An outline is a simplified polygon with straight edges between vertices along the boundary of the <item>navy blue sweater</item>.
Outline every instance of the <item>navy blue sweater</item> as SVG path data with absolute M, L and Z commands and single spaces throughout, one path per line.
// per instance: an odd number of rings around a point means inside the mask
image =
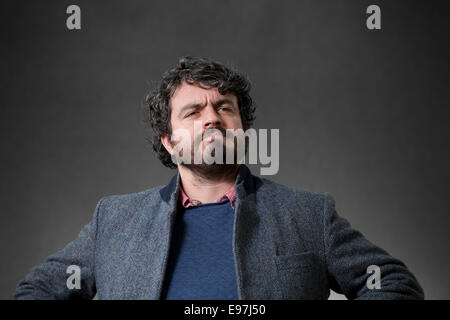
M 161 299 L 176 299 L 180 300 L 191 299 L 209 299 L 216 300 L 227 299 L 231 300 L 238 299 L 236 277 L 232 245 L 234 211 L 231 206 L 229 200 L 217 203 L 203 204 L 195 207 L 185 208 L 181 207 L 177 213 L 176 221 L 174 227 L 168 262 Z

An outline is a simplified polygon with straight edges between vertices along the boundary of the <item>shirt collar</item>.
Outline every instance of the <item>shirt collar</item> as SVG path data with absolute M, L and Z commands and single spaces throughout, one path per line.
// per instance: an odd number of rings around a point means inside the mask
M 202 204 L 199 200 L 191 199 L 187 196 L 180 182 L 179 187 L 181 197 L 180 201 L 184 208 L 194 207 L 198 205 Z M 235 186 L 233 185 L 224 195 L 215 201 L 216 202 L 220 202 L 224 201 L 228 199 L 229 200 L 232 207 L 234 210 L 234 206 L 236 198 Z

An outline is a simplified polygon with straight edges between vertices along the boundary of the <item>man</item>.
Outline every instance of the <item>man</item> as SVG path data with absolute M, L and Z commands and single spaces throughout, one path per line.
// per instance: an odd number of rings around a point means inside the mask
M 328 299 L 331 289 L 351 299 L 424 299 L 424 293 L 414 276 L 403 263 L 367 240 L 336 212 L 332 196 L 327 193 L 315 193 L 292 189 L 253 175 L 234 153 L 234 162 L 215 161 L 211 163 L 200 157 L 200 162 L 188 161 L 198 155 L 213 155 L 217 152 L 237 152 L 236 144 L 225 135 L 228 130 L 249 129 L 254 121 L 254 107 L 249 93 L 251 85 L 243 75 L 219 63 L 204 59 L 187 57 L 181 59 L 177 67 L 165 73 L 159 87 L 148 97 L 149 119 L 155 134 L 153 146 L 163 164 L 178 171 L 168 185 L 132 194 L 104 197 L 98 202 L 92 221 L 86 225 L 76 239 L 59 252 L 50 256 L 40 265 L 35 267 L 17 286 L 14 297 L 18 299 L 47 299 L 92 298 L 97 293 L 99 299 Z M 72 279 L 70 268 L 79 268 L 79 283 Z M 222 149 L 210 147 L 216 141 L 222 141 Z

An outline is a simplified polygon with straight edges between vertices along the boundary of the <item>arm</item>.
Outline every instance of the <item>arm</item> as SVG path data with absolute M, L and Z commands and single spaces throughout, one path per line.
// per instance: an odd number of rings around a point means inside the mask
M 91 299 L 96 295 L 96 290 L 94 272 L 94 254 L 96 241 L 98 218 L 103 198 L 97 204 L 93 217 L 90 223 L 83 228 L 76 239 L 71 242 L 60 251 L 51 255 L 41 264 L 32 268 L 25 278 L 19 282 L 14 293 L 13 299 L 28 300 L 79 299 Z M 79 267 L 81 271 L 80 278 L 80 289 L 69 289 L 66 282 L 73 272 L 67 274 L 67 268 L 71 265 L 75 265 Z
M 332 196 L 326 193 L 324 201 L 324 234 L 325 256 L 328 270 L 331 289 L 339 293 L 344 293 L 348 299 L 424 299 L 424 292 L 414 276 L 401 261 L 391 256 L 385 251 L 368 241 L 359 231 L 352 229 L 348 221 L 338 216 L 335 209 L 335 202 Z M 381 288 L 369 289 L 366 283 L 371 274 L 366 272 L 369 265 L 377 265 L 380 269 Z

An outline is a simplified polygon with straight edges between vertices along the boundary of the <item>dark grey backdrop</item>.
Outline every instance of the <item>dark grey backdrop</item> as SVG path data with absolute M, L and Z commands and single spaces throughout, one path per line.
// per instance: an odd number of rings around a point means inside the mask
M 269 178 L 292 187 L 334 194 L 337 210 L 369 239 L 406 263 L 424 287 L 427 299 L 450 298 L 448 193 L 449 189 L 449 69 L 448 16 L 441 1 L 375 1 L 382 9 L 382 31 L 369 31 L 365 26 L 365 10 L 373 1 L 101 1 L 1 1 L 1 26 L 1 233 L 0 298 L 10 299 L 17 283 L 31 268 L 75 238 L 82 227 L 91 219 L 96 204 L 101 196 L 135 192 L 166 183 L 174 172 L 161 166 L 145 139 L 149 133 L 142 121 L 144 113 L 142 102 L 150 86 L 183 55 L 207 56 L 234 65 L 247 73 L 254 85 L 253 96 L 258 105 L 256 128 L 280 128 L 280 172 Z M 82 31 L 69 31 L 66 27 L 66 6 L 77 3 L 82 9 Z

